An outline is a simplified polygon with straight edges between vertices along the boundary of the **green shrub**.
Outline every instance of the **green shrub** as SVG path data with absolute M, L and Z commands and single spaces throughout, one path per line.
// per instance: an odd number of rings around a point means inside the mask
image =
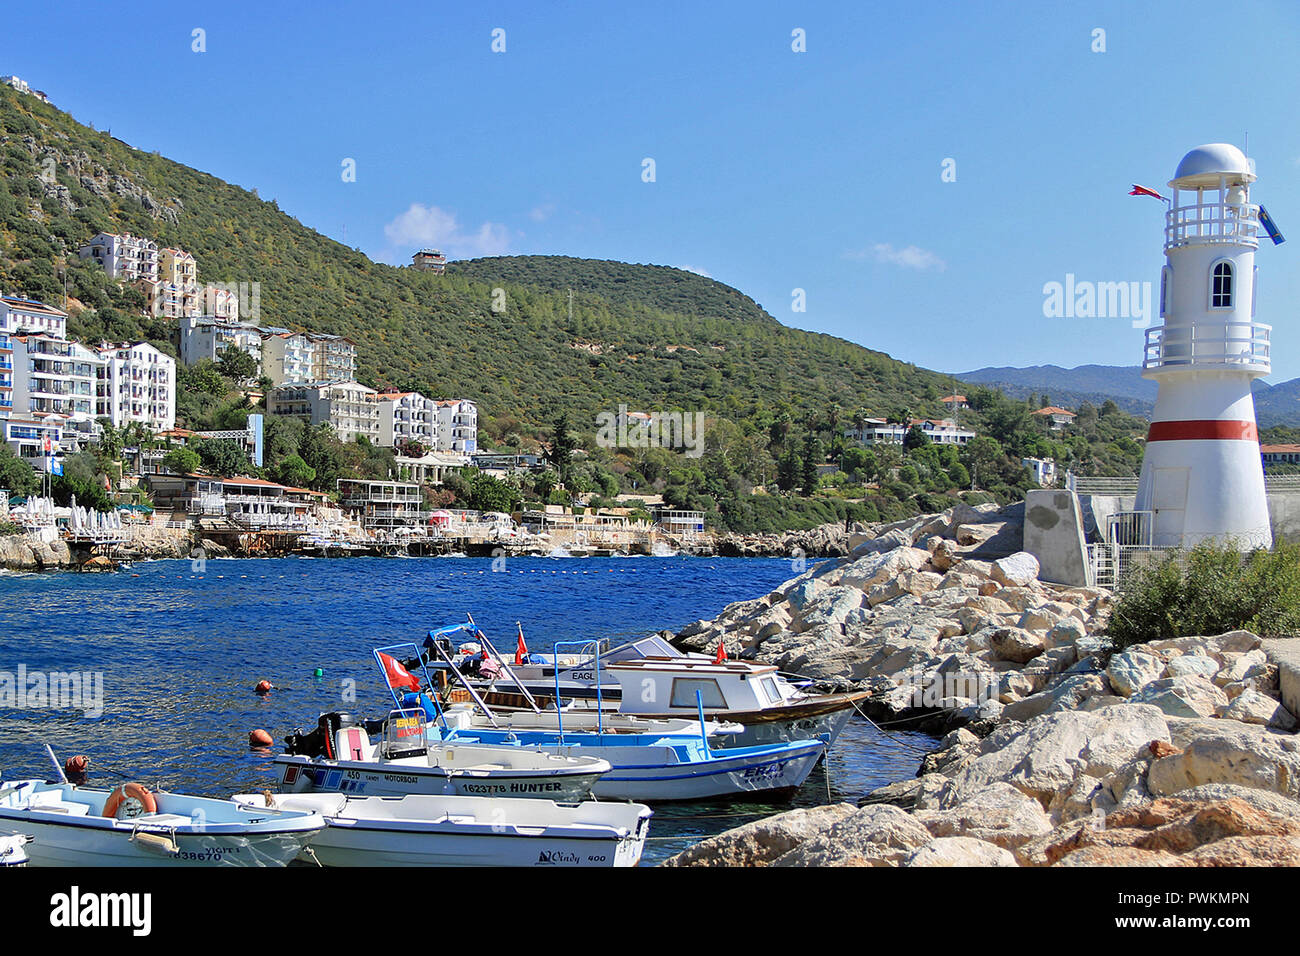
M 1271 550 L 1258 550 L 1244 554 L 1232 548 L 1211 543 L 1202 544 L 1186 553 L 1182 561 L 1174 554 L 1145 568 L 1135 569 L 1121 591 L 1106 631 L 1117 649 L 1149 641 L 1197 635 L 1214 635 L 1242 628 L 1263 636 L 1300 636 L 1300 545 L 1280 542 Z

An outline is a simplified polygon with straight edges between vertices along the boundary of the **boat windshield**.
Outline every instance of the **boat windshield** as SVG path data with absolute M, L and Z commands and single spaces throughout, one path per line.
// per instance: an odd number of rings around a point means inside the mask
M 603 664 L 617 663 L 654 657 L 681 658 L 686 655 L 658 636 L 650 636 L 613 649 L 602 655 L 600 659 Z

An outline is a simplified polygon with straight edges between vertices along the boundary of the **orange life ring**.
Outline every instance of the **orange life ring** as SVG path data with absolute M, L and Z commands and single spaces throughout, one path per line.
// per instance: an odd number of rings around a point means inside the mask
M 158 810 L 154 796 L 144 786 L 137 783 L 128 783 L 120 786 L 113 791 L 105 802 L 103 817 L 118 818 L 120 810 L 125 806 L 130 807 L 126 802 L 127 797 L 134 799 L 141 805 L 143 813 L 153 813 Z M 128 813 L 126 819 L 139 815 L 135 813 Z

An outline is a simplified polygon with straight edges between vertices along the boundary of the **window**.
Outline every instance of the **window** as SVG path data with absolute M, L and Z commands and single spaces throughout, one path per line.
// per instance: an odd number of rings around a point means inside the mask
M 725 699 L 716 680 L 697 678 L 674 678 L 672 687 L 671 707 L 697 707 L 696 692 L 701 694 L 703 706 L 707 708 L 727 708 Z
M 1231 262 L 1224 260 L 1214 263 L 1212 269 L 1211 297 L 1210 304 L 1211 308 L 1219 309 L 1220 308 L 1229 309 L 1233 307 L 1233 288 L 1234 270 Z
M 1165 317 L 1167 308 L 1168 292 L 1171 273 L 1170 267 L 1166 266 L 1162 268 L 1161 276 L 1160 299 L 1160 305 L 1159 314 Z

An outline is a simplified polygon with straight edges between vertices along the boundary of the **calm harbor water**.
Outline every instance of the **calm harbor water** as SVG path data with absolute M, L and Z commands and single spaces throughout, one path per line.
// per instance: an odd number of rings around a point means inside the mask
M 787 559 L 641 558 L 616 559 L 511 558 L 504 570 L 492 571 L 492 559 L 268 559 L 210 560 L 200 569 L 185 561 L 146 562 L 112 575 L 0 573 L 0 676 L 55 671 L 102 675 L 102 715 L 35 705 L 0 708 L 0 769 L 6 779 L 52 774 L 41 744 L 48 742 L 62 758 L 78 752 L 92 756 L 93 782 L 107 786 L 128 778 L 198 794 L 219 796 L 273 785 L 269 756 L 248 749 L 247 732 L 263 727 L 278 741 L 293 728 L 313 726 L 319 712 L 340 709 L 375 717 L 390 703 L 369 649 L 376 645 L 421 639 L 433 627 L 464 621 L 467 611 L 504 654 L 514 648 L 517 621 L 521 621 L 530 650 L 549 650 L 556 640 L 608 638 L 613 644 L 716 615 L 727 603 L 764 594 L 794 574 Z M 708 835 L 779 810 L 859 797 L 876 786 L 914 774 L 919 758 L 905 745 L 924 746 L 931 739 L 920 734 L 883 734 L 855 716 L 827 763 L 816 770 L 790 804 L 710 803 L 657 808 L 645 862 L 656 863 Z M 252 693 L 261 678 L 281 688 L 264 699 Z

